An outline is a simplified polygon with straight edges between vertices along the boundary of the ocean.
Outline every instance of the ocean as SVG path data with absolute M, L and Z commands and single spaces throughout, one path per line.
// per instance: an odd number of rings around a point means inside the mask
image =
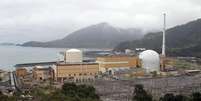
M 8 70 L 12 70 L 14 69 L 14 65 L 17 64 L 26 63 L 43 62 L 58 61 L 56 60 L 62 59 L 62 55 L 58 53 L 65 51 L 67 49 L 61 48 L 46 48 L 30 47 L 12 46 L 0 46 L 0 69 Z

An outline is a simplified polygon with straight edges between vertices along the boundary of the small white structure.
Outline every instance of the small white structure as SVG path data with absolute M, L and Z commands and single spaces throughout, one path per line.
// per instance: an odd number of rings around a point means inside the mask
M 108 68 L 108 71 L 109 75 L 113 75 L 117 72 L 129 71 L 131 69 L 128 67 L 123 67 L 121 68 Z
M 132 52 L 133 51 L 129 49 L 125 49 L 125 54 L 131 54 Z
M 139 54 L 139 58 L 141 61 L 142 68 L 144 68 L 148 74 L 149 73 L 154 71 L 159 72 L 160 70 L 160 59 L 159 55 L 156 51 L 150 50 L 146 50 L 144 51 Z
M 40 66 L 35 66 L 35 68 L 40 69 L 44 68 L 46 67 Z
M 78 63 L 83 61 L 82 57 L 83 59 L 83 56 L 82 51 L 77 49 L 70 49 L 66 51 L 64 57 L 66 59 L 64 59 L 66 63 Z

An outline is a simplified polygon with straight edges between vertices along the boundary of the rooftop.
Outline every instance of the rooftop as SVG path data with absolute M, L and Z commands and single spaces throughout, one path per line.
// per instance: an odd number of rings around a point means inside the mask
M 81 52 L 81 50 L 75 49 L 70 49 L 65 52 Z
M 97 64 L 99 63 L 93 62 L 85 62 L 73 63 L 67 63 L 64 62 L 56 64 L 60 66 L 64 66 L 77 65 L 92 65 Z

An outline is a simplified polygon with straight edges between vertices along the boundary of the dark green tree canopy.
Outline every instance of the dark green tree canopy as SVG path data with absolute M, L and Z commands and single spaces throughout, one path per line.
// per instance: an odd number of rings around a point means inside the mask
M 135 84 L 135 89 L 134 89 L 132 101 L 152 101 L 152 96 L 145 91 L 143 85 L 137 84 L 136 86 Z

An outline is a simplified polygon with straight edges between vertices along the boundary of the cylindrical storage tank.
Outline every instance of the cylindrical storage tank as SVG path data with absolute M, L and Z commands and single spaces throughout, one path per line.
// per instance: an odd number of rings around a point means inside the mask
M 65 54 L 65 62 L 68 63 L 75 63 L 82 62 L 83 61 L 82 57 L 83 59 L 83 55 L 81 50 L 75 49 L 70 49 L 66 51 Z
M 146 71 L 147 72 L 149 73 L 154 71 L 159 72 L 160 70 L 160 59 L 159 55 L 156 51 L 150 50 L 146 50 L 142 52 L 139 54 L 139 59 L 141 60 L 141 64 L 142 68 L 144 68 Z

